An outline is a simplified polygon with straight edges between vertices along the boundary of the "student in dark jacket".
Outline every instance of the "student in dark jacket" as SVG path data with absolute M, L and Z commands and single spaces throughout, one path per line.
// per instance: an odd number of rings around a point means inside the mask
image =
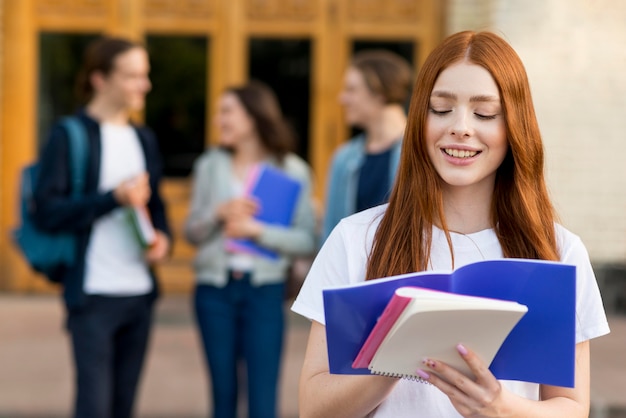
M 152 265 L 166 257 L 169 252 L 170 240 L 164 205 L 158 193 L 161 168 L 157 143 L 149 128 L 137 126 L 130 122 L 130 113 L 142 109 L 150 88 L 148 55 L 143 47 L 127 40 L 116 38 L 99 38 L 88 47 L 77 85 L 86 105 L 77 115 L 86 129 L 88 140 L 88 157 L 84 192 L 79 198 L 72 198 L 68 156 L 68 136 L 60 125 L 54 126 L 41 156 L 41 170 L 35 193 L 37 208 L 36 222 L 45 230 L 73 232 L 77 239 L 77 263 L 60 272 L 67 315 L 67 328 L 71 338 L 76 380 L 75 418 L 126 418 L 132 416 L 133 405 L 150 333 L 153 305 L 158 289 Z M 156 230 L 156 241 L 146 249 L 142 247 L 128 219 L 128 210 L 134 206 L 147 208 Z

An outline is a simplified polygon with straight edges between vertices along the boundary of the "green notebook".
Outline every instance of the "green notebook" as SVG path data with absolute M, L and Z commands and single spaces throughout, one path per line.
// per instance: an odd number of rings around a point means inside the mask
M 128 217 L 132 226 L 136 236 L 143 248 L 150 247 L 154 242 L 156 238 L 156 234 L 148 213 L 146 207 L 132 207 L 128 209 Z

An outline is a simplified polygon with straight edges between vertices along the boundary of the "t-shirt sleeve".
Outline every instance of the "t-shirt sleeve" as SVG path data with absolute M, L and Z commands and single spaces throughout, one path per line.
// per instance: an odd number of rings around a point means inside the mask
M 567 241 L 561 248 L 561 261 L 576 266 L 576 343 L 592 339 L 609 333 L 610 331 L 599 289 L 591 264 L 588 253 L 584 245 L 578 236 L 571 234 L 564 240 Z
M 292 311 L 317 322 L 325 324 L 323 300 L 323 290 L 326 289 L 349 283 L 349 269 L 347 251 L 343 237 L 342 222 L 336 227 L 335 227 L 319 251 L 309 271 L 300 291 L 291 308 Z

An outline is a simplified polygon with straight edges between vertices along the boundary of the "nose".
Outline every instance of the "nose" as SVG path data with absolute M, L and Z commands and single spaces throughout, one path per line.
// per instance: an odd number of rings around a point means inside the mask
M 469 121 L 470 117 L 467 112 L 459 111 L 461 112 L 456 112 L 455 116 L 449 129 L 449 132 L 451 135 L 459 138 L 468 137 L 472 135 L 472 130 Z

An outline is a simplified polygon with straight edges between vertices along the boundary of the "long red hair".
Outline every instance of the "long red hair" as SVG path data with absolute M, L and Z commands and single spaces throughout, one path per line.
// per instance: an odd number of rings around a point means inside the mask
M 433 224 L 437 223 L 445 232 L 452 257 L 454 257 L 450 235 L 444 215 L 441 180 L 429 158 L 424 139 L 425 126 L 432 89 L 440 73 L 453 63 L 464 60 L 481 66 L 490 72 L 499 89 L 506 126 L 508 152 L 496 175 L 491 214 L 491 220 L 506 257 L 559 260 L 554 225 L 556 214 L 549 197 L 544 177 L 544 156 L 542 140 L 537 122 L 526 72 L 520 58 L 508 43 L 494 33 L 465 31 L 448 37 L 430 54 L 419 73 L 413 90 L 397 176 L 387 209 L 376 232 L 368 263 L 366 278 L 370 279 L 417 271 L 426 270 L 430 255 Z

